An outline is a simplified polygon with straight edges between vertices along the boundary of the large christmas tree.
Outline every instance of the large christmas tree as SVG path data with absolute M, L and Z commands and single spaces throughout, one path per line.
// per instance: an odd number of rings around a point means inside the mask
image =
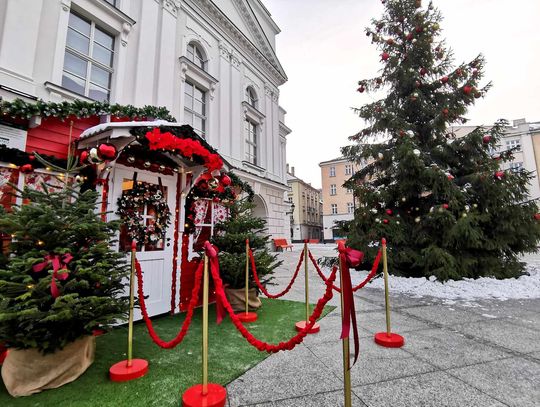
M 396 274 L 408 276 L 435 276 L 441 280 L 486 276 L 501 278 L 517 276 L 523 272 L 523 265 L 519 260 L 519 254 L 536 249 L 540 236 L 540 227 L 535 219 L 537 205 L 527 197 L 527 186 L 532 175 L 524 170 L 504 171 L 499 168 L 501 163 L 512 159 L 512 150 L 495 152 L 506 123 L 502 120 L 489 127 L 479 127 L 463 137 L 456 135 L 451 126 L 466 123 L 466 109 L 486 93 L 490 85 L 480 87 L 485 59 L 480 55 L 470 62 L 454 66 L 451 52 L 439 37 L 441 16 L 431 3 L 423 8 L 420 0 L 383 0 L 385 10 L 382 18 L 372 21 L 373 26 L 365 31 L 381 53 L 382 68 L 378 77 L 359 81 L 358 92 L 387 92 L 385 97 L 356 110 L 367 126 L 350 139 L 356 143 L 343 149 L 343 154 L 354 162 L 367 165 L 355 174 L 346 185 L 354 190 L 358 204 L 353 222 L 339 225 L 347 231 L 350 245 L 368 251 L 368 260 L 373 257 L 376 249 L 373 244 L 383 237 L 388 238 L 390 270 Z
M 110 247 L 119 225 L 115 222 L 103 222 L 96 210 L 97 192 L 89 190 L 81 193 L 67 185 L 62 188 L 44 184 L 40 190 L 25 189 L 22 193 L 23 205 L 14 208 L 12 213 L 0 212 L 0 231 L 5 235 L 12 237 L 7 263 L 0 268 L 0 341 L 13 348 L 36 348 L 44 352 L 52 352 L 85 335 L 91 335 L 95 328 L 104 328 L 113 323 L 127 311 L 126 297 L 122 297 L 127 268 L 123 255 Z

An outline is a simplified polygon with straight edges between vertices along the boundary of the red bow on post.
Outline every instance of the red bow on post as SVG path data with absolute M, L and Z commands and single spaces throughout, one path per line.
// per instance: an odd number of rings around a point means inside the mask
M 218 250 L 216 246 L 212 245 L 210 242 L 206 241 L 204 245 L 204 249 L 207 256 L 209 260 L 209 267 L 213 268 L 219 272 Z M 219 295 L 216 295 L 216 304 L 217 324 L 220 324 L 226 315 L 227 312 L 225 308 Z
M 50 264 L 52 264 L 53 270 L 52 278 L 51 283 L 51 294 L 53 298 L 57 298 L 60 294 L 57 286 L 56 279 L 62 280 L 62 281 L 67 279 L 69 275 L 69 271 L 67 268 L 67 264 L 74 258 L 69 252 L 61 256 L 57 254 L 56 255 L 50 254 L 44 257 L 44 261 L 33 266 L 33 272 L 40 272 L 44 270 Z M 59 270 L 65 270 L 61 273 L 58 273 Z
M 342 284 L 341 288 L 343 299 L 343 314 L 341 339 L 348 338 L 350 333 L 351 321 L 353 330 L 355 356 L 353 365 L 356 363 L 359 352 L 359 338 L 355 310 L 354 300 L 350 272 L 349 267 L 355 267 L 359 265 L 363 258 L 364 253 L 350 248 L 345 247 L 344 243 L 339 241 L 338 246 L 342 277 Z

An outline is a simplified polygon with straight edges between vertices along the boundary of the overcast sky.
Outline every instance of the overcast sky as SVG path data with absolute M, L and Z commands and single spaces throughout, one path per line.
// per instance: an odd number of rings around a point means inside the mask
M 296 175 L 317 187 L 321 185 L 319 163 L 340 156 L 340 147 L 349 143 L 347 137 L 362 128 L 362 122 L 349 108 L 353 106 L 358 107 L 375 99 L 371 96 L 356 92 L 358 80 L 375 76 L 380 67 L 379 54 L 363 31 L 373 17 L 380 18 L 383 9 L 380 0 L 262 0 L 282 31 L 277 38 L 277 54 L 288 76 L 288 82 L 280 88 L 280 104 L 287 112 L 286 123 L 292 130 L 287 142 L 287 162 L 296 168 Z M 456 62 L 469 61 L 479 53 L 485 54 L 487 62 L 485 79 L 492 81 L 494 86 L 484 99 L 480 99 L 469 111 L 470 124 L 489 124 L 500 118 L 512 119 L 525 118 L 529 121 L 540 121 L 540 0 L 434 0 L 434 4 L 443 14 L 442 35 L 454 52 Z

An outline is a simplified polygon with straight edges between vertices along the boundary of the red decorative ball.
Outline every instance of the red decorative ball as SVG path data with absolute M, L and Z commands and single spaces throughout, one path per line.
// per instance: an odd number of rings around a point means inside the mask
M 35 155 L 31 154 L 28 156 L 29 161 L 34 161 L 35 159 Z
M 383 223 L 386 224 L 390 223 L 389 222 L 389 220 L 387 219 L 383 219 Z
M 387 209 L 386 212 L 388 215 L 392 215 L 393 213 L 394 212 L 390 209 Z
M 209 188 L 209 186 L 207 182 L 206 181 L 202 181 L 198 183 L 199 190 L 200 189 L 204 191 L 208 190 Z
M 222 175 L 220 179 L 220 181 L 224 186 L 228 186 L 231 185 L 232 181 L 230 177 L 227 175 Z
M 360 88 L 359 86 L 357 90 L 359 93 L 363 93 L 365 91 L 365 87 L 363 86 L 360 86 Z
M 414 39 L 414 34 L 412 33 L 408 33 L 406 37 L 406 38 L 408 41 L 412 41 L 413 37 Z
M 115 159 L 117 155 L 117 150 L 115 146 L 109 143 L 103 143 L 98 146 L 97 153 L 98 151 L 98 157 L 106 161 L 111 161 Z
M 386 43 L 389 45 L 393 45 L 394 44 L 394 40 L 392 38 L 388 38 L 390 39 L 387 39 Z
M 383 52 L 381 55 L 381 59 L 384 61 L 388 60 L 390 56 L 387 52 Z
M 482 139 L 483 143 L 487 143 L 486 144 L 490 142 L 491 140 L 491 135 L 487 134 L 485 135 L 484 135 Z
M 85 164 L 88 163 L 89 153 L 87 150 L 83 150 L 85 151 L 82 151 L 79 157 L 80 162 L 81 164 Z
M 502 180 L 501 179 L 505 177 L 505 173 L 506 172 L 498 170 L 500 171 L 496 171 L 494 175 L 496 179 Z
M 20 171 L 24 174 L 32 173 L 34 170 L 32 164 L 25 164 L 21 166 L 20 167 Z
M 445 209 L 448 209 L 449 207 L 450 206 L 446 203 L 445 203 L 441 206 Z
M 441 82 L 444 84 L 446 84 L 448 82 L 449 78 L 448 76 L 444 76 L 441 78 Z
M 428 72 L 426 68 L 422 67 L 420 70 L 420 74 L 423 76 L 427 74 L 427 72 Z
M 536 220 L 540 220 L 540 213 L 536 213 L 534 216 L 535 221 Z
M 453 180 L 455 178 L 452 174 L 448 173 L 447 172 L 447 177 L 449 180 Z
M 445 108 L 443 110 L 442 108 L 442 113 L 444 116 L 448 116 L 449 112 L 449 109 Z
M 463 91 L 466 95 L 470 95 L 473 89 L 471 86 L 470 86 L 467 85 L 463 87 Z
M 461 68 L 457 68 L 455 72 L 457 76 L 461 76 L 463 72 Z
M 423 32 L 423 27 L 419 26 L 416 26 L 415 29 L 416 32 L 419 33 Z

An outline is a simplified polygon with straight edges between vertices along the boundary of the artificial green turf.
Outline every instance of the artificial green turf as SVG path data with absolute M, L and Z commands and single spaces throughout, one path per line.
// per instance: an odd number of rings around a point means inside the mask
M 174 349 L 170 350 L 162 349 L 153 343 L 147 332 L 145 325 L 141 322 L 135 324 L 134 335 L 134 357 L 147 359 L 150 363 L 147 376 L 129 382 L 113 383 L 108 379 L 108 370 L 111 365 L 126 358 L 127 344 L 127 327 L 121 327 L 97 338 L 95 363 L 77 380 L 61 387 L 26 397 L 12 398 L 7 392 L 2 382 L 0 388 L 0 407 L 21 406 L 90 407 L 115 406 L 180 406 L 182 393 L 188 388 L 201 382 L 201 308 L 194 315 L 190 329 L 183 342 Z M 209 341 L 209 381 L 224 385 L 230 382 L 266 358 L 269 354 L 256 350 L 239 334 L 228 318 L 219 327 L 215 322 L 215 308 L 210 306 Z M 248 329 L 259 339 L 274 343 L 286 340 L 295 335 L 294 323 L 305 318 L 305 304 L 298 302 L 263 299 L 263 306 L 258 312 L 258 322 L 248 324 Z M 184 318 L 184 314 L 172 316 L 165 316 L 153 319 L 156 330 L 164 340 L 170 340 L 177 334 Z M 335 307 L 326 307 L 324 315 L 331 310 Z

